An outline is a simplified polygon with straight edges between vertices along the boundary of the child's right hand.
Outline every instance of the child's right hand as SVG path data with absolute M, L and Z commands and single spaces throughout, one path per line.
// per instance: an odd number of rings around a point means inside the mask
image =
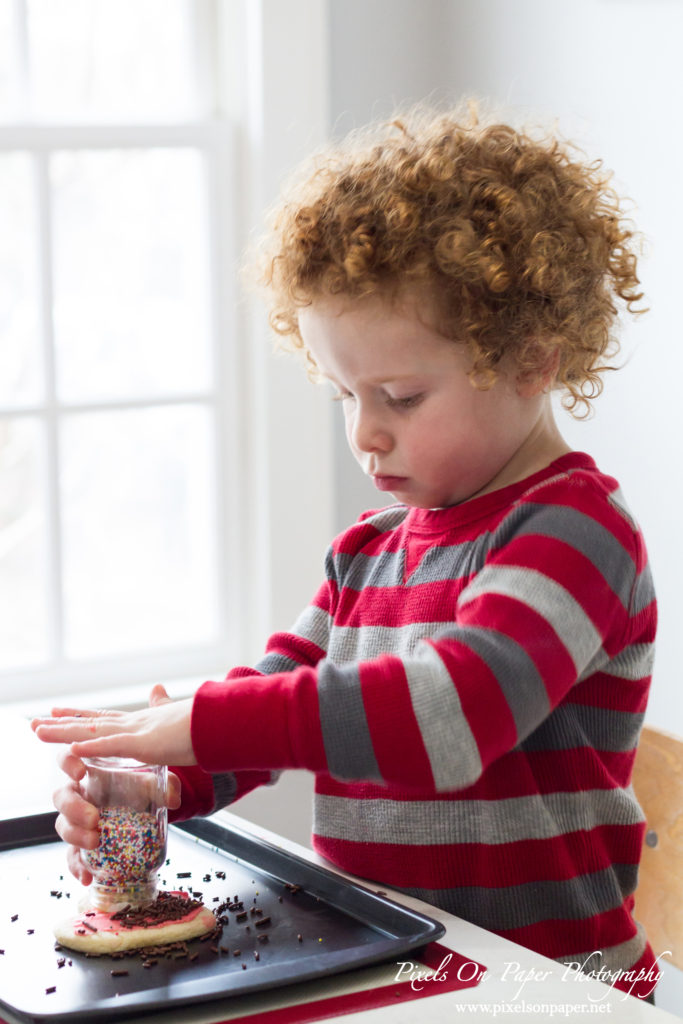
M 67 749 L 59 751 L 58 764 L 69 778 L 68 783 L 56 790 L 53 796 L 54 805 L 59 813 L 55 825 L 57 833 L 68 844 L 67 861 L 69 869 L 81 884 L 88 886 L 92 880 L 92 875 L 82 860 L 81 853 L 82 849 L 96 849 L 99 842 L 98 826 L 99 813 L 96 807 L 86 801 L 82 796 L 79 785 L 86 772 L 84 762 Z M 173 773 L 169 771 L 167 805 L 171 810 L 178 809 L 181 801 L 181 784 L 179 778 Z
M 59 812 L 55 825 L 57 833 L 68 844 L 67 861 L 71 873 L 84 885 L 89 885 L 92 880 L 92 875 L 81 859 L 81 849 L 94 849 L 98 846 L 99 838 L 97 827 L 99 816 L 97 808 L 85 801 L 80 792 L 78 784 L 85 774 L 86 770 L 83 762 L 67 750 L 58 753 L 58 764 L 70 779 L 66 785 L 56 790 L 53 796 L 54 805 Z

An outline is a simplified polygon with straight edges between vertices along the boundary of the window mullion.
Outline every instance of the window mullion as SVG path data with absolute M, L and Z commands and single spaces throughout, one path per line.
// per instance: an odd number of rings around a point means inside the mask
M 193 56 L 195 98 L 196 108 L 206 112 L 213 118 L 216 114 L 218 104 L 217 71 L 217 17 L 216 0 L 193 0 L 188 2 L 185 11 L 188 20 L 187 29 L 191 41 Z
M 46 533 L 49 622 L 49 648 L 51 659 L 58 664 L 64 661 L 64 622 L 63 553 L 61 523 L 59 424 L 57 393 L 53 314 L 53 280 L 51 214 L 51 197 L 49 175 L 49 152 L 37 152 L 35 156 L 35 175 L 40 287 L 40 324 L 43 362 L 45 471 Z
M 14 0 L 13 7 L 13 18 L 15 65 L 15 83 L 16 87 L 15 104 L 18 113 L 25 119 L 30 109 L 31 103 L 29 64 L 28 20 L 27 0 Z
M 206 205 L 207 233 L 210 250 L 210 274 L 209 279 L 211 310 L 212 356 L 214 387 L 224 400 L 215 403 L 213 425 L 214 433 L 216 493 L 214 526 L 220 569 L 216 575 L 217 599 L 220 621 L 228 625 L 227 644 L 233 652 L 238 651 L 245 627 L 243 602 L 238 597 L 239 584 L 247 570 L 243 560 L 244 545 L 243 488 L 234 486 L 235 480 L 243 481 L 244 439 L 239 428 L 243 421 L 243 381 L 236 339 L 235 310 L 238 304 L 230 269 L 235 263 L 236 255 L 230 243 L 234 236 L 234 189 L 225 187 L 227 181 L 234 182 L 234 141 L 225 133 L 206 153 Z

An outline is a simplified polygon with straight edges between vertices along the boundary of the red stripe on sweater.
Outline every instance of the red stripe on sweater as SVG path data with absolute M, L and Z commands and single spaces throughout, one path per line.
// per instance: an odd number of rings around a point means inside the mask
M 571 507 L 581 512 L 601 525 L 612 534 L 632 557 L 636 554 L 638 545 L 635 543 L 633 526 L 617 507 L 610 502 L 605 502 L 603 495 L 610 495 L 617 485 L 613 480 L 614 487 L 608 488 L 603 485 L 605 477 L 601 480 L 594 474 L 590 474 L 588 479 L 581 480 L 576 473 L 573 477 L 571 492 Z M 536 489 L 533 494 L 526 497 L 520 504 L 536 504 L 561 508 L 567 506 L 567 484 L 565 480 L 558 480 Z
M 289 659 L 294 658 L 299 665 L 315 666 L 325 656 L 326 651 L 307 639 L 288 633 L 279 632 L 273 635 L 267 644 L 266 653 L 279 654 Z
M 504 595 L 486 594 L 468 603 L 458 611 L 458 624 L 496 630 L 517 643 L 531 658 L 544 682 L 550 702 L 554 705 L 563 697 L 576 678 L 575 665 L 570 655 L 547 620 L 522 601 Z
M 611 910 L 590 917 L 574 920 L 563 920 L 551 919 L 523 927 L 500 931 L 502 936 L 551 958 L 566 957 L 567 950 L 600 950 L 629 941 L 636 933 L 636 926 L 626 903 Z
M 631 635 L 640 643 L 650 643 L 654 641 L 655 637 L 657 622 L 657 609 L 656 600 L 653 599 L 650 603 L 638 612 L 634 614 L 631 620 Z
M 629 826 L 600 826 L 588 831 L 573 832 L 547 839 L 525 840 L 501 844 L 460 843 L 433 845 L 395 845 L 383 843 L 374 847 L 372 857 L 372 877 L 386 885 L 399 889 L 447 889 L 476 886 L 493 889 L 542 881 L 561 881 L 611 868 L 616 860 L 624 864 L 637 864 L 641 853 L 644 825 Z M 366 844 L 347 840 L 327 838 L 316 834 L 313 838 L 315 850 L 346 871 L 364 877 L 368 877 L 368 852 Z
M 364 627 L 388 625 L 394 627 L 409 626 L 419 622 L 441 621 L 448 623 L 453 621 L 455 606 L 458 595 L 469 579 L 465 577 L 459 580 L 445 580 L 404 587 L 398 586 L 366 587 L 360 592 L 344 587 L 341 593 L 335 615 L 335 626 L 348 627 Z
M 405 773 L 405 758 L 409 757 L 416 785 L 433 785 L 433 777 L 429 760 L 413 709 L 402 660 L 398 657 L 385 655 L 373 661 L 360 664 L 359 669 L 362 696 L 375 757 L 382 777 L 389 779 Z
M 650 677 L 647 675 L 635 680 L 610 675 L 606 672 L 599 672 L 576 684 L 567 700 L 567 704 L 574 704 L 589 707 L 610 709 L 637 714 L 644 712 L 647 704 L 648 690 Z
M 605 578 L 591 560 L 569 544 L 554 538 L 541 535 L 527 534 L 511 540 L 502 553 L 493 560 L 495 565 L 518 565 L 525 570 L 535 571 L 546 578 L 552 580 L 573 596 L 591 620 L 603 638 L 613 634 L 616 628 L 621 642 L 623 638 L 623 627 L 628 617 L 627 610 L 614 600 L 615 595 Z M 615 623 L 615 612 L 623 613 Z
M 356 553 L 364 548 L 371 552 L 373 543 L 378 540 L 383 548 L 388 548 L 394 543 L 395 531 L 382 531 L 365 519 L 353 525 L 336 538 L 333 543 L 332 547 L 334 554 L 345 553 Z M 373 515 L 370 511 L 367 515 Z
M 192 706 L 191 733 L 193 746 L 197 761 L 205 770 L 213 772 L 246 769 L 273 769 L 306 767 L 313 771 L 326 770 L 327 766 L 321 729 L 317 695 L 317 675 L 314 669 L 305 667 L 292 672 L 230 679 L 221 683 L 210 681 L 204 683 L 196 693 Z
M 321 773 L 316 780 L 316 792 L 320 794 L 362 800 L 380 799 L 412 802 L 420 800 L 452 802 L 475 800 L 495 800 L 562 792 L 578 792 L 599 789 L 620 788 L 629 785 L 635 752 L 597 752 L 589 747 L 558 752 L 514 750 L 495 761 L 475 784 L 456 791 L 439 792 L 432 787 L 407 788 L 393 785 L 383 786 L 362 782 L 344 783 Z
M 449 640 L 438 643 L 439 654 L 458 691 L 462 710 L 478 747 L 482 763 L 486 764 L 492 755 L 487 741 L 491 735 L 490 722 L 496 720 L 495 743 L 509 750 L 517 741 L 517 732 L 513 716 L 496 677 L 481 658 L 465 644 Z

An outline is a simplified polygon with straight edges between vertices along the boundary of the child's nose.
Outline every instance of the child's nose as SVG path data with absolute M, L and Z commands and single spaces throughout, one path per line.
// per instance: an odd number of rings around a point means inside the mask
M 393 438 L 382 418 L 376 411 L 364 409 L 360 405 L 355 411 L 352 424 L 350 426 L 350 439 L 352 444 L 357 450 L 370 453 L 376 451 L 389 451 L 393 446 Z

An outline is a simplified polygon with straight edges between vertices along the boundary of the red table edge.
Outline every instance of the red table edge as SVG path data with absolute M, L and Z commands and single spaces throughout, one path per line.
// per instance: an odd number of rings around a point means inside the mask
M 248 1024 L 258 1019 L 259 1024 L 312 1024 L 332 1017 L 350 1014 L 466 988 L 478 985 L 486 970 L 482 964 L 464 957 L 438 942 L 431 942 L 420 954 L 414 966 L 417 972 L 423 965 L 430 969 L 432 977 L 415 981 L 415 988 L 410 978 L 368 990 L 343 994 L 270 1010 L 257 1010 L 252 1013 L 222 1021 L 216 1024 Z M 397 965 L 397 970 L 403 962 L 399 961 Z

